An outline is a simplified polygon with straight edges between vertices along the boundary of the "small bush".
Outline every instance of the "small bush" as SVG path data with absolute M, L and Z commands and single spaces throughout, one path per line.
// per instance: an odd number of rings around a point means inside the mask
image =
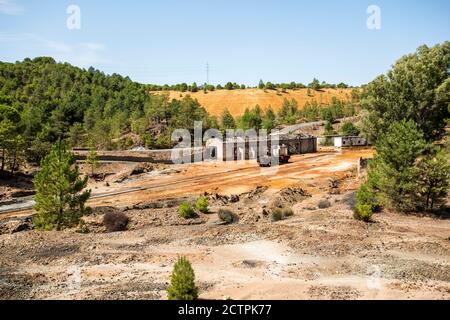
M 272 212 L 272 221 L 274 222 L 283 220 L 288 217 L 293 216 L 294 214 L 293 210 L 290 208 L 275 208 Z
M 372 219 L 373 212 L 373 208 L 372 205 L 368 204 L 358 204 L 354 209 L 354 215 L 353 215 L 356 220 L 360 220 L 366 222 L 370 222 Z
M 103 222 L 108 232 L 112 232 L 125 231 L 127 228 L 129 222 L 129 218 L 123 213 L 109 212 L 104 215 Z
M 272 222 L 275 222 L 283 220 L 284 218 L 283 210 L 279 208 L 277 208 L 272 211 Z
M 380 207 L 379 203 L 378 203 L 376 195 L 371 191 L 370 190 L 367 184 L 363 184 L 357 192 L 356 195 L 356 201 L 357 205 L 360 204 L 364 204 L 371 205 L 373 211 L 378 211 Z
M 189 202 L 183 202 L 179 207 L 179 213 L 182 218 L 188 219 L 195 218 L 196 214 L 194 210 Z
M 330 208 L 331 206 L 331 202 L 328 200 L 324 200 L 326 199 L 322 200 L 321 200 L 318 205 L 319 208 L 322 209 Z
M 190 262 L 184 257 L 180 257 L 175 264 L 171 277 L 171 283 L 167 290 L 168 298 L 170 300 L 196 300 L 198 297 L 198 289 L 195 284 L 195 275 Z
M 236 217 L 232 211 L 225 209 L 220 209 L 218 212 L 218 216 L 220 219 L 222 221 L 228 224 L 230 224 L 236 221 Z
M 207 197 L 203 196 L 202 196 L 197 200 L 196 205 L 196 209 L 203 213 L 208 213 L 209 209 L 209 201 Z
M 286 208 L 284 209 L 283 210 L 283 216 L 286 217 L 290 217 L 294 215 L 294 213 L 292 209 L 290 208 Z

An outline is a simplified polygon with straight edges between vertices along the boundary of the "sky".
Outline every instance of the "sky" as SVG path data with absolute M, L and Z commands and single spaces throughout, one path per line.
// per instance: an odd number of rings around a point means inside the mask
M 255 86 L 260 79 L 276 83 L 296 81 L 308 84 L 314 78 L 331 83 L 344 82 L 355 86 L 367 83 L 387 71 L 394 62 L 404 54 L 411 53 L 422 44 L 430 46 L 450 40 L 450 1 L 446 0 L 340 0 L 305 1 L 301 0 L 158 0 L 133 0 L 121 1 L 99 0 L 0 0 L 0 61 L 11 62 L 20 61 L 27 57 L 47 56 L 85 68 L 92 66 L 108 74 L 117 73 L 142 83 L 171 84 L 184 82 L 202 84 L 207 81 L 207 64 L 209 64 L 209 83 L 216 84 L 230 81 Z M 367 11 L 372 4 L 380 9 L 380 20 L 372 20 L 374 11 Z M 379 29 L 368 29 L 367 20 L 380 22 Z

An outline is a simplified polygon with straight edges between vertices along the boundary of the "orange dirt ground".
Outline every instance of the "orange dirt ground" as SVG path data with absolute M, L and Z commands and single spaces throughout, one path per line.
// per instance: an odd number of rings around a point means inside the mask
M 114 186 L 110 188 L 101 188 L 93 193 L 105 193 L 104 197 L 91 200 L 90 205 L 126 206 L 151 200 L 171 198 L 200 194 L 205 192 L 222 194 L 227 195 L 248 192 L 258 186 L 266 186 L 276 191 L 308 180 L 326 178 L 334 175 L 339 176 L 345 175 L 347 171 L 355 168 L 357 161 L 360 157 L 367 158 L 373 156 L 373 150 L 367 149 L 363 150 L 348 150 L 340 152 L 328 152 L 300 155 L 292 157 L 289 164 L 274 168 L 260 168 L 255 161 L 241 161 L 233 163 L 226 162 L 220 163 L 200 163 L 189 165 L 174 166 L 174 170 L 182 171 L 177 174 L 151 177 L 142 177 L 134 181 L 130 181 L 122 186 Z M 107 192 L 125 192 L 134 188 L 140 188 L 139 191 L 108 196 Z
M 373 156 L 373 149 L 358 149 L 294 156 L 289 164 L 279 167 L 276 173 L 268 171 L 249 161 L 234 163 L 203 163 L 162 167 L 154 171 L 117 180 L 133 166 L 129 163 L 104 163 L 103 170 L 116 173 L 101 182 L 89 182 L 95 196 L 89 203 L 94 209 L 93 215 L 83 218 L 88 231 L 74 230 L 43 232 L 33 230 L 0 235 L 0 299 L 167 299 L 166 291 L 174 263 L 181 254 L 192 262 L 202 299 L 450 299 L 450 220 L 427 216 L 399 214 L 385 210 L 374 215 L 372 224 L 353 219 L 354 192 L 360 183 L 355 169 L 358 158 Z M 170 201 L 193 201 L 205 191 L 210 194 L 210 211 L 190 220 L 180 218 L 177 204 Z M 131 219 L 127 232 L 106 233 L 102 221 L 104 213 L 121 211 Z M 283 221 L 271 222 L 269 209 L 277 201 L 294 213 Z M 227 208 L 239 216 L 235 223 L 225 226 L 219 219 L 217 213 L 220 208 Z M 236 203 L 223 202 L 223 195 L 240 195 Z M 331 187 L 337 180 L 338 188 Z
M 301 109 L 306 103 L 314 100 L 323 104 L 329 104 L 333 97 L 342 100 L 347 101 L 351 99 L 351 89 L 326 89 L 319 91 L 311 90 L 311 96 L 308 96 L 308 89 L 288 90 L 285 94 L 280 91 L 273 90 L 247 89 L 244 90 L 218 90 L 211 92 L 205 93 L 201 91 L 194 93 L 190 93 L 170 92 L 170 98 L 179 99 L 189 94 L 194 98 L 198 100 L 201 105 L 207 110 L 209 114 L 216 116 L 220 116 L 227 107 L 233 116 L 239 116 L 243 114 L 246 108 L 254 108 L 258 103 L 263 109 L 271 105 L 275 112 L 280 109 L 283 101 L 286 97 L 288 100 L 295 99 Z

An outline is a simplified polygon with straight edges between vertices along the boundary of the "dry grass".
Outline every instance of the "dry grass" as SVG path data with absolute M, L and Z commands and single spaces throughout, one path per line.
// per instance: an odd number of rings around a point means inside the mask
M 244 89 L 246 90 L 217 90 L 213 92 L 204 93 L 203 91 L 192 93 L 170 92 L 170 98 L 179 99 L 189 94 L 200 102 L 200 103 L 211 115 L 220 116 L 225 108 L 229 109 L 233 116 L 239 116 L 243 114 L 246 108 L 252 108 L 258 103 L 263 109 L 270 105 L 276 111 L 280 109 L 284 98 L 291 99 L 295 99 L 298 103 L 300 108 L 304 106 L 306 102 L 315 100 L 319 103 L 325 104 L 329 104 L 333 97 L 346 101 L 351 99 L 351 89 L 326 89 L 319 91 L 311 90 L 311 96 L 308 96 L 307 89 L 293 90 L 287 90 L 286 94 L 278 90 Z

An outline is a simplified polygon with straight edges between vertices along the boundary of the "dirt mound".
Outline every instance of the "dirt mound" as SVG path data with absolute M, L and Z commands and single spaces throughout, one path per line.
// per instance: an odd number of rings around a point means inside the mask
M 33 228 L 32 217 L 26 217 L 24 218 L 13 218 L 13 219 L 0 222 L 0 235 L 5 234 L 12 234 L 24 231 L 32 230 Z
M 142 174 L 152 172 L 154 169 L 153 165 L 152 165 L 148 163 L 140 163 L 131 171 L 130 175 L 133 176 Z
M 171 226 L 192 225 L 203 224 L 208 220 L 206 215 L 198 213 L 196 218 L 192 219 L 185 219 L 181 217 L 178 212 L 178 206 L 183 202 L 189 200 L 186 198 L 179 199 L 165 200 L 136 205 L 132 207 L 121 208 L 111 207 L 99 207 L 94 209 L 92 214 L 83 218 L 84 228 L 83 232 L 94 233 L 104 233 L 107 231 L 103 221 L 105 214 L 110 213 L 118 214 L 121 213 L 125 213 L 129 219 L 128 227 L 127 230 L 136 230 L 144 227 L 153 226 Z M 79 231 L 77 227 L 73 231 Z
M 281 208 L 293 205 L 294 204 L 302 201 L 310 197 L 311 197 L 311 195 L 303 189 L 298 187 L 289 187 L 291 188 L 286 188 L 281 190 L 274 198 L 271 203 L 271 207 L 277 208 Z
M 19 173 L 12 175 L 5 173 L 0 173 L 0 203 L 10 201 L 15 198 L 24 197 L 30 196 L 35 194 L 34 187 L 32 182 L 33 176 Z
M 299 187 L 291 187 L 285 188 L 274 194 L 266 186 L 257 186 L 254 190 L 237 195 L 226 196 L 217 194 L 211 195 L 207 193 L 204 194 L 210 199 L 210 202 L 215 209 L 224 208 L 231 210 L 238 218 L 239 223 L 243 224 L 254 223 L 264 223 L 270 221 L 270 217 L 272 209 L 277 208 L 289 207 L 311 196 L 305 190 Z

